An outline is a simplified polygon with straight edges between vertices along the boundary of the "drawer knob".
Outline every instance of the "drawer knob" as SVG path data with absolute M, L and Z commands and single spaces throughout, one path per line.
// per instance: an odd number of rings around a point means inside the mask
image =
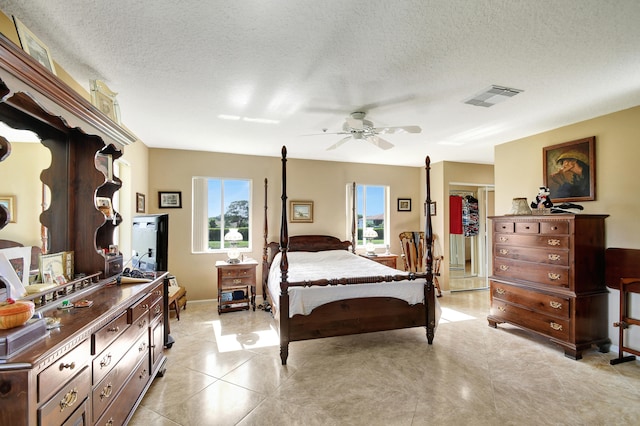
M 243 281 L 240 279 L 234 279 L 233 282 L 233 284 L 239 284 Z
M 142 342 L 139 347 L 139 352 L 142 352 L 146 350 L 147 346 L 145 342 Z
M 506 308 L 502 306 L 498 306 L 498 310 L 502 312 L 506 312 Z
M 100 400 L 102 400 L 111 396 L 112 392 L 112 384 L 110 383 L 102 389 L 100 396 Z
M 550 301 L 549 303 L 551 307 L 555 309 L 559 309 L 562 308 L 562 303 L 555 301 Z
M 112 426 L 114 425 L 114 421 L 113 418 L 110 418 L 105 424 L 105 426 Z
M 560 240 L 558 239 L 548 239 L 547 244 L 551 246 L 559 246 L 560 244 Z
M 500 265 L 499 268 L 501 271 L 507 271 L 509 268 L 509 266 L 507 265 Z
M 563 327 L 562 325 L 554 322 L 552 322 L 551 321 L 550 326 L 553 330 L 559 331 L 562 331 Z
M 149 309 L 149 305 L 147 304 L 142 304 L 141 307 L 142 308 L 145 310 Z
M 147 376 L 147 370 L 145 369 L 140 373 L 139 378 L 139 379 L 144 380 Z
M 504 236 L 500 236 L 502 237 L 499 237 L 499 239 L 501 242 L 505 242 L 508 241 L 508 237 Z
M 558 254 L 549 254 L 548 257 L 549 260 L 556 261 L 560 260 L 560 257 L 562 257 Z
M 109 365 L 110 365 L 112 358 L 111 354 L 109 352 L 100 362 L 100 367 L 103 368 Z
M 154 317 L 159 315 L 161 312 L 161 308 L 159 305 L 155 307 L 154 312 Z
M 59 404 L 60 406 L 60 412 L 65 411 L 63 410 L 67 407 L 71 407 L 77 400 L 77 396 L 78 392 L 76 388 L 74 388 L 66 394 L 60 402 Z
M 71 362 L 70 364 L 65 363 L 61 363 L 59 366 L 59 370 L 62 371 L 67 368 L 71 369 L 72 371 L 75 367 L 75 362 Z
M 115 326 L 117 327 L 112 327 L 108 329 L 109 332 L 113 332 L 115 333 L 119 332 L 119 326 Z
M 140 329 L 146 326 L 146 320 L 143 320 L 138 323 L 138 326 Z
M 509 250 L 507 249 L 501 249 L 500 248 L 499 253 L 503 255 L 507 255 L 509 252 Z
M 555 280 L 559 280 L 561 277 L 561 275 L 557 273 L 553 273 L 549 272 L 548 275 L 549 279 L 555 281 Z
M 507 293 L 506 292 L 504 289 L 500 288 L 496 288 L 496 293 L 501 294 L 499 295 L 503 295 Z

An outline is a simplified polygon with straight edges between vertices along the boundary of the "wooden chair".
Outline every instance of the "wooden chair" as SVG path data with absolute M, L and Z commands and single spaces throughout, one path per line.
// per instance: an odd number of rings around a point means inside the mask
M 420 231 L 406 231 L 399 234 L 402 252 L 401 257 L 402 257 L 405 271 L 414 272 L 426 272 L 426 245 L 424 232 Z M 444 256 L 440 255 L 434 255 L 432 250 L 433 260 L 432 268 L 433 278 L 433 282 L 437 291 L 437 297 L 441 297 L 442 293 L 438 278 L 440 275 L 440 268 Z M 435 246 L 435 236 L 432 245 Z

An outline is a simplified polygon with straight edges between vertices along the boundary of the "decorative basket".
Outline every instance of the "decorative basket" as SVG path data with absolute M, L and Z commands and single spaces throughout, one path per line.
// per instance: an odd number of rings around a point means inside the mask
M 33 302 L 29 301 L 17 301 L 13 303 L 6 302 L 0 305 L 0 329 L 10 329 L 24 325 L 33 315 L 35 310 L 35 306 Z

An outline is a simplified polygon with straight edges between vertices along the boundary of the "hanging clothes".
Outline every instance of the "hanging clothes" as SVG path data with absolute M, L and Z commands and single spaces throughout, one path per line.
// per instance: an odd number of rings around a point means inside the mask
M 479 235 L 479 215 L 478 200 L 472 196 L 468 195 L 463 199 L 462 208 L 462 218 L 463 234 L 467 237 L 475 236 Z
M 450 234 L 463 234 L 463 223 L 462 219 L 463 203 L 463 198 L 459 196 L 451 195 L 450 198 L 450 204 L 449 208 L 450 216 Z

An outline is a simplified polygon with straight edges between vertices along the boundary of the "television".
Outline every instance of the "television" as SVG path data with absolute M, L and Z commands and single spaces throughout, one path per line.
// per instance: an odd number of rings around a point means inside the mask
M 133 217 L 132 242 L 132 268 L 142 272 L 155 271 L 168 271 L 168 214 L 155 214 L 153 215 L 141 215 Z

